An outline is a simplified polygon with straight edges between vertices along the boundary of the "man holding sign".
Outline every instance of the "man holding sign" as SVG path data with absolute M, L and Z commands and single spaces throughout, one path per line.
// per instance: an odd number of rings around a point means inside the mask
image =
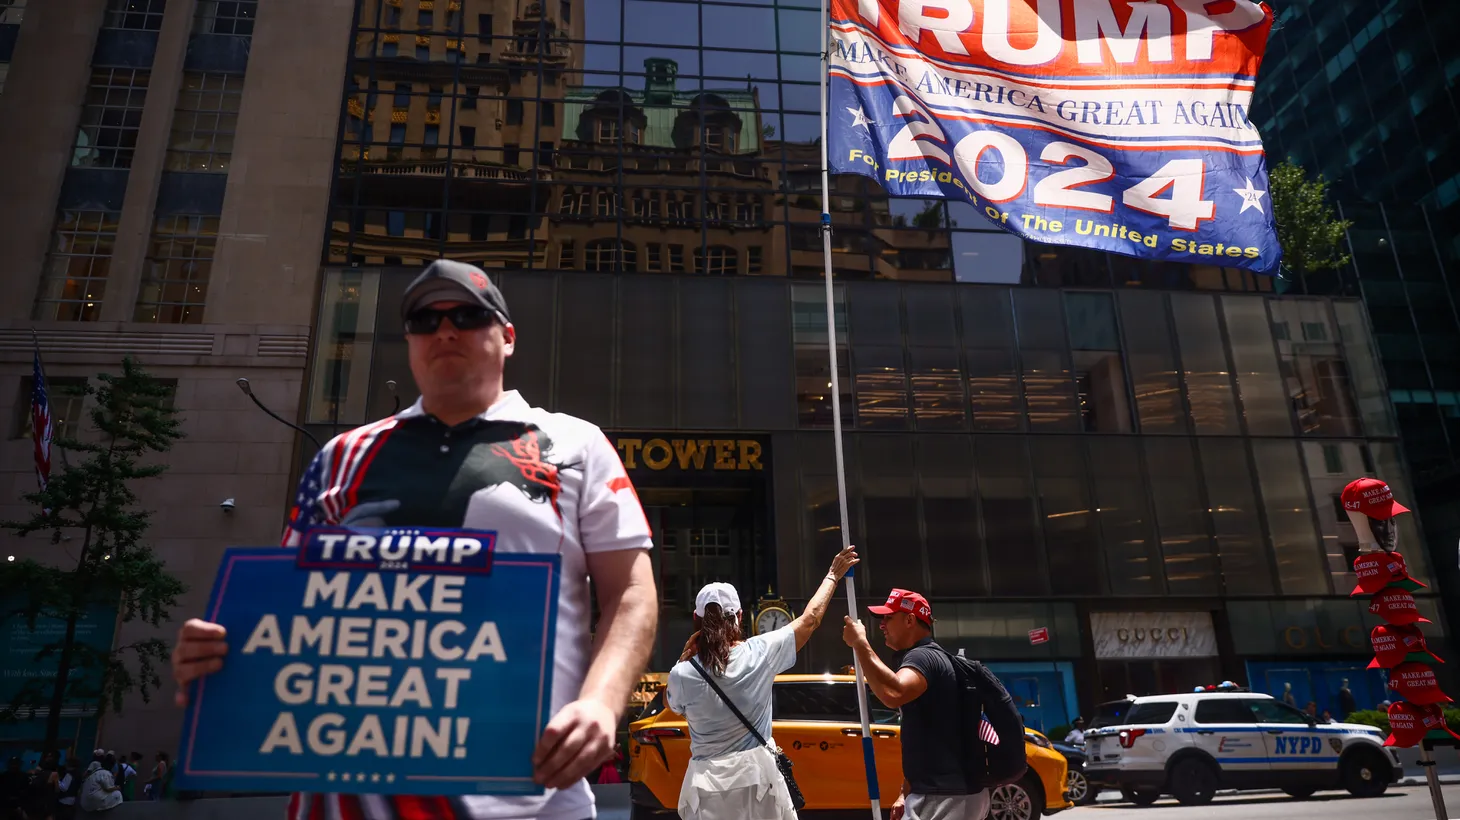
M 444 259 L 432 264 L 405 290 L 401 307 L 413 375 L 422 397 L 405 411 L 334 438 L 316 456 L 301 480 L 297 505 L 282 545 L 307 545 L 311 560 L 349 557 L 357 539 L 348 528 L 375 528 L 378 556 L 386 556 L 391 538 L 414 538 L 414 561 L 492 567 L 523 555 L 556 556 L 562 567 L 552 618 L 535 622 L 554 624 L 550 637 L 533 638 L 528 649 L 550 648 L 550 717 L 531 755 L 531 779 L 546 791 L 527 796 L 301 793 L 290 802 L 290 820 L 421 820 L 425 818 L 588 820 L 596 811 L 584 776 L 612 756 L 617 721 L 648 659 L 657 625 L 657 597 L 650 558 L 651 531 L 617 452 L 594 424 L 532 407 L 515 391 L 503 391 L 503 370 L 516 342 L 503 296 L 480 269 Z M 290 664 L 258 699 L 275 697 L 287 704 L 399 705 L 441 703 L 460 712 L 489 705 L 462 703 L 473 675 L 486 680 L 515 652 L 512 624 L 501 617 L 466 629 L 450 614 L 491 605 L 512 610 L 518 589 L 502 589 L 504 601 L 484 602 L 461 596 L 461 576 L 373 573 L 378 580 L 348 587 L 342 573 L 313 572 L 299 583 L 305 607 L 334 603 L 339 610 L 378 609 L 401 615 L 391 619 L 340 618 L 337 632 L 324 633 L 323 620 L 263 621 L 248 635 L 229 635 L 221 625 L 194 618 L 181 628 L 172 661 L 179 705 L 187 705 L 188 685 L 223 668 L 225 655 L 324 645 L 323 655 L 346 655 L 349 620 L 363 623 L 351 644 L 359 657 L 421 659 L 396 682 L 361 665 L 327 680 L 326 665 Z M 327 714 L 307 724 L 281 712 L 263 742 L 262 750 L 329 749 L 331 731 L 341 738 L 334 746 L 356 762 L 394 753 L 416 757 L 450 741 L 456 758 L 491 759 L 494 739 L 485 731 L 449 737 L 452 719 L 443 717 L 439 736 L 428 717 L 385 717 L 354 731 L 345 750 L 344 729 L 317 728 Z M 596 645 L 590 646 L 590 580 L 601 612 Z M 454 663 L 452 668 L 431 668 L 432 659 Z M 526 714 L 531 703 L 505 705 Z

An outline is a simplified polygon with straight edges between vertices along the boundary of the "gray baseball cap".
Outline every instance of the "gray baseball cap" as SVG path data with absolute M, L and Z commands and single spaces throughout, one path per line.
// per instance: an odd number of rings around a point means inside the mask
M 439 301 L 457 301 L 477 304 L 496 313 L 504 324 L 511 321 L 503 295 L 480 268 L 452 260 L 437 260 L 429 265 L 405 290 L 401 302 L 401 315 L 403 319 L 423 307 Z

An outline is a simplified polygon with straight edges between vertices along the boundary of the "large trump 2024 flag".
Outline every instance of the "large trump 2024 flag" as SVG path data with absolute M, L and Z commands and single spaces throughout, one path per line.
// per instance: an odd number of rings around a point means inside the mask
M 1262 141 L 1249 116 L 1252 93 L 1272 20 L 1270 9 L 1249 0 L 832 0 L 828 144 L 831 172 L 871 175 L 892 195 L 964 199 L 993 224 L 1032 241 L 1087 247 L 1144 258 L 1237 267 L 1276 274 L 1281 256 L 1271 209 Z

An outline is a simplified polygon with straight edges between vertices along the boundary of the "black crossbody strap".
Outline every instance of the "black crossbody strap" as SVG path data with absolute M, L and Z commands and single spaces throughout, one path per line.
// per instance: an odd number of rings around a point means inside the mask
M 769 746 L 766 740 L 725 694 L 696 659 L 690 657 L 689 661 L 700 674 L 705 681 L 739 720 L 751 733 L 762 746 Z

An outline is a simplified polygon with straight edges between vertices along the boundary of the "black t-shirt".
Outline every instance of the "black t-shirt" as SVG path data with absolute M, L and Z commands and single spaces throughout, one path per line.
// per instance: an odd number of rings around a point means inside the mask
M 900 667 L 916 669 L 927 680 L 928 688 L 922 695 L 902 707 L 901 736 L 903 770 L 912 794 L 929 795 L 969 795 L 961 758 L 962 736 L 959 716 L 960 702 L 956 672 L 950 658 L 929 639 L 924 639 L 904 654 Z

